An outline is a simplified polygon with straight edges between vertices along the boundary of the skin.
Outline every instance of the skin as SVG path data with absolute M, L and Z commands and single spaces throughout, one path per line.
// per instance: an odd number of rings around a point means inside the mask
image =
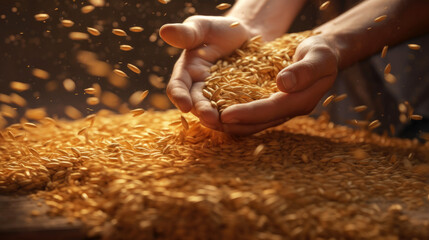
M 160 30 L 161 37 L 172 46 L 184 49 L 173 70 L 172 76 L 167 88 L 167 94 L 175 105 L 183 112 L 191 112 L 200 118 L 202 124 L 213 129 L 239 135 L 251 134 L 282 123 L 293 117 L 310 113 L 322 97 L 332 86 L 340 69 L 344 68 L 381 50 L 384 45 L 392 45 L 429 31 L 429 0 L 371 0 L 365 1 L 338 17 L 315 29 L 319 34 L 305 40 L 299 45 L 293 58 L 294 63 L 279 72 L 276 81 L 280 91 L 265 99 L 231 106 L 225 109 L 221 115 L 211 106 L 209 101 L 201 94 L 205 79 L 209 74 L 209 68 L 219 59 L 230 54 L 252 36 L 262 35 L 264 40 L 271 40 L 283 34 L 289 27 L 301 8 L 305 1 L 269 0 L 240 0 L 224 17 L 200 16 L 190 17 L 181 24 L 166 24 Z M 387 14 L 387 19 L 381 22 L 375 23 L 374 18 Z M 233 28 L 228 26 L 234 22 L 239 22 L 240 26 Z M 288 14 L 284 14 L 284 9 L 288 9 Z

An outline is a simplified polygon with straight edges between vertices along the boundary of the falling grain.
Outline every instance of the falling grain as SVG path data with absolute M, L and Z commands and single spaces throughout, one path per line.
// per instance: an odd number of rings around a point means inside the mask
M 129 51 L 133 50 L 133 47 L 129 45 L 120 45 L 120 50 L 125 51 Z
M 421 46 L 417 44 L 408 44 L 409 49 L 414 50 L 420 50 Z
M 40 79 L 46 80 L 50 78 L 50 74 L 46 71 L 38 68 L 34 68 L 33 70 L 32 68 L 32 72 L 33 76 L 34 76 Z
M 415 120 L 422 120 L 423 118 L 423 116 L 414 114 L 410 116 L 410 119 Z
M 330 1 L 325 1 L 327 2 L 322 3 L 319 8 L 319 10 L 323 11 L 324 10 L 325 10 L 329 7 L 330 3 Z
M 117 76 L 122 77 L 128 77 L 128 75 L 124 72 L 123 71 L 118 69 L 114 69 L 113 71 Z
M 79 32 L 70 32 L 69 34 L 69 38 L 72 40 L 76 40 L 78 41 L 85 40 L 89 39 L 89 35 L 87 33 Z
M 392 64 L 388 63 L 385 68 L 384 70 L 384 74 L 389 74 L 391 71 L 391 65 Z
M 141 115 L 145 112 L 145 110 L 141 108 L 137 108 L 139 109 L 134 109 L 129 112 L 134 116 L 132 117 L 135 117 Z
M 368 107 L 365 105 L 362 105 L 354 107 L 354 111 L 360 113 L 358 112 L 362 112 L 366 110 L 367 110 Z
M 135 33 L 139 32 L 142 32 L 144 29 L 142 27 L 138 26 L 132 26 L 134 27 L 130 27 L 129 30 L 132 32 L 137 32 Z
M 234 22 L 229 25 L 231 26 L 229 27 L 234 28 L 240 25 L 240 23 L 238 22 Z
M 10 88 L 13 90 L 20 92 L 28 90 L 30 88 L 30 84 L 26 83 L 19 82 L 15 81 L 11 81 L 10 84 Z
M 85 93 L 87 94 L 91 94 L 92 95 L 96 94 L 96 89 L 91 87 L 89 88 L 84 89 Z
M 128 63 L 127 66 L 130 70 L 138 74 L 142 73 L 141 72 L 141 70 L 136 66 L 132 64 Z
M 222 3 L 220 4 L 219 4 L 215 7 L 219 10 L 225 10 L 230 8 L 231 6 L 231 4 L 226 3 Z
M 322 104 L 323 107 L 327 107 L 335 97 L 335 95 L 331 95 L 327 97 Z
M 380 125 L 381 127 L 381 122 L 379 120 L 375 120 L 373 121 L 370 123 L 369 123 L 368 127 L 371 131 L 372 130 L 379 127 Z
M 121 36 L 127 36 L 126 32 L 124 30 L 120 29 L 113 29 L 112 32 L 114 35 Z
M 388 73 L 384 75 L 385 81 L 391 84 L 396 83 L 397 79 L 396 78 L 393 74 L 389 73 Z
M 73 92 L 75 90 L 76 86 L 75 82 L 71 79 L 67 78 L 69 79 L 65 79 L 63 82 L 63 86 L 65 90 L 69 92 Z
M 83 6 L 81 9 L 81 11 L 83 14 L 87 14 L 93 11 L 95 8 L 93 5 L 85 5 L 87 6 Z
M 342 94 L 340 95 L 339 95 L 335 97 L 334 97 L 333 101 L 335 102 L 339 102 L 345 99 L 346 97 L 347 99 L 347 94 Z
M 72 27 L 74 24 L 74 22 L 70 20 L 62 20 L 61 23 L 64 27 Z
M 98 105 L 100 101 L 98 97 L 90 97 L 86 99 L 86 103 L 89 105 L 95 106 L 93 105 Z
M 381 58 L 385 58 L 388 50 L 388 46 L 386 45 L 385 45 L 382 50 L 381 54 Z
M 39 13 L 41 14 L 37 14 L 33 17 L 38 21 L 44 21 L 48 19 L 49 19 L 50 16 L 49 15 L 44 13 Z
M 374 22 L 378 23 L 384 21 L 387 17 L 387 15 L 384 15 L 380 16 L 374 19 Z
M 96 28 L 87 27 L 87 30 L 91 35 L 95 36 L 99 36 L 101 34 L 99 30 L 95 29 Z

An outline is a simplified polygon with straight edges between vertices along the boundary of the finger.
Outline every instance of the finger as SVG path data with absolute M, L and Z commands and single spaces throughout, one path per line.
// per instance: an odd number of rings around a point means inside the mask
M 183 112 L 189 112 L 192 108 L 193 104 L 192 103 L 192 99 L 190 93 L 190 89 L 192 84 L 192 80 L 190 75 L 188 71 L 184 67 L 184 63 L 185 53 L 182 54 L 174 66 L 171 78 L 167 86 L 166 92 L 170 99 L 176 106 L 180 110 Z
M 286 117 L 292 117 L 307 114 L 311 111 L 324 94 L 332 85 L 335 78 L 334 76 L 330 76 L 321 79 L 304 91 L 293 93 L 288 93 L 278 92 L 272 95 L 268 98 L 242 104 L 233 105 L 227 108 L 222 112 L 221 119 L 222 123 L 232 123 L 253 124 L 269 122 Z
M 267 123 L 259 124 L 244 125 L 242 124 L 223 124 L 223 131 L 230 134 L 237 135 L 248 135 L 259 132 L 268 128 L 276 126 L 286 121 L 288 119 L 281 119 Z
M 337 60 L 335 56 L 328 47 L 322 47 L 318 46 L 309 49 L 307 53 L 305 53 L 304 58 L 280 71 L 276 79 L 278 87 L 280 91 L 289 93 L 301 91 L 311 86 L 314 82 L 319 80 L 330 75 L 336 75 L 337 71 Z M 298 55 L 303 53 L 296 52 Z
M 192 49 L 198 47 L 204 43 L 205 36 L 210 25 L 210 22 L 204 20 L 200 17 L 190 17 L 183 23 L 166 24 L 161 27 L 160 31 L 160 35 L 163 40 L 169 44 L 175 47 L 185 49 Z
M 191 95 L 194 105 L 193 112 L 200 120 L 202 124 L 210 128 L 217 130 L 221 130 L 222 126 L 219 120 L 219 114 L 217 110 L 211 106 L 210 102 L 207 98 L 203 96 L 202 91 L 205 85 L 205 82 L 197 82 L 192 85 L 191 91 Z

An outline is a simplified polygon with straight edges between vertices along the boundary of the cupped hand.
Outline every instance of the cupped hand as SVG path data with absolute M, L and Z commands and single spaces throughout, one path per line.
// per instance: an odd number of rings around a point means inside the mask
M 309 114 L 326 92 L 330 89 L 334 82 L 338 71 L 339 55 L 332 41 L 323 35 L 315 35 L 303 41 L 298 47 L 293 58 L 294 63 L 279 72 L 276 79 L 278 87 L 280 91 L 272 95 L 268 98 L 242 104 L 233 105 L 225 109 L 222 113 L 221 120 L 224 131 L 233 134 L 244 135 L 254 133 L 282 123 L 295 116 Z
M 167 93 L 172 102 L 183 112 L 191 112 L 199 118 L 202 124 L 208 127 L 218 130 L 222 130 L 222 125 L 219 120 L 219 114 L 217 110 L 211 106 L 210 101 L 202 95 L 202 90 L 205 85 L 205 80 L 210 74 L 210 68 L 219 59 L 232 53 L 252 36 L 249 28 L 242 23 L 234 27 L 229 26 L 235 22 L 239 22 L 239 20 L 231 17 L 197 16 L 191 16 L 182 23 L 174 24 L 167 24 L 161 27 L 160 32 L 161 38 L 169 44 L 178 48 L 185 49 L 179 58 L 174 67 L 171 78 L 167 86 Z

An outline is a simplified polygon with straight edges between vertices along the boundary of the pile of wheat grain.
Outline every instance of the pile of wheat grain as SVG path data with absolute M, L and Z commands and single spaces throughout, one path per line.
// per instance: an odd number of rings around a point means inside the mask
M 224 59 L 220 60 L 210 68 L 211 75 L 206 80 L 206 85 L 203 91 L 204 96 L 210 100 L 213 107 L 218 109 L 221 113 L 227 107 L 236 104 L 249 102 L 260 99 L 267 98 L 273 93 L 278 92 L 276 81 L 276 77 L 280 70 L 288 66 L 292 63 L 292 58 L 298 45 L 306 38 L 314 34 L 310 31 L 287 34 L 271 42 L 263 43 L 260 36 L 252 38 L 232 55 Z
M 37 191 L 33 196 L 45 199 L 50 209 L 49 213 L 83 221 L 90 236 L 101 236 L 110 239 L 305 239 L 320 237 L 350 238 L 405 237 L 428 238 L 429 234 L 428 216 L 421 213 L 429 208 L 428 197 L 428 146 L 413 141 L 388 138 L 364 131 L 335 126 L 322 117 L 317 120 L 306 117 L 296 118 L 280 126 L 246 138 L 235 138 L 205 128 L 192 116 L 181 117 L 178 111 L 173 110 L 165 112 L 146 112 L 138 116 L 131 114 L 115 115 L 104 112 L 71 122 L 46 118 L 37 124 L 27 123 L 15 124 L 0 132 L 0 191 L 4 193 Z

